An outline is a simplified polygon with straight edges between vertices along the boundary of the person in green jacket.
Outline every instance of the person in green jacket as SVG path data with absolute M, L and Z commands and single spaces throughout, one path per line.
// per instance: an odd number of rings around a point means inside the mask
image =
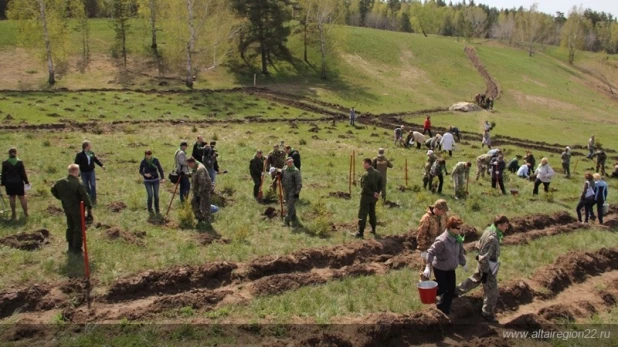
M 372 229 L 371 233 L 375 235 L 377 222 L 375 209 L 383 186 L 382 181 L 382 177 L 378 171 L 373 168 L 371 158 L 365 158 L 363 162 L 363 166 L 366 171 L 362 176 L 360 181 L 361 185 L 361 197 L 358 217 L 359 221 L 359 232 L 353 235 L 358 238 L 363 238 L 367 220 L 367 216 L 369 216 L 369 221 Z
M 294 160 L 291 156 L 286 159 L 286 166 L 282 171 L 282 186 L 284 194 L 284 200 L 286 201 L 287 215 L 285 219 L 285 225 L 288 226 L 292 223 L 297 224 L 298 220 L 295 206 L 296 202 L 299 198 L 299 195 L 302 188 L 302 179 L 300 170 L 294 166 Z
M 68 245 L 68 252 L 74 254 L 81 255 L 82 249 L 81 210 L 80 204 L 82 201 L 87 209 L 87 221 L 92 222 L 92 204 L 84 186 L 80 182 L 78 178 L 80 174 L 79 166 L 75 164 L 71 164 L 68 168 L 68 176 L 56 182 L 51 190 L 52 195 L 61 201 L 67 222 L 66 238 Z
M 494 223 L 485 230 L 478 243 L 477 248 L 479 253 L 477 257 L 478 265 L 474 274 L 460 284 L 457 289 L 457 294 L 461 295 L 483 284 L 484 294 L 484 298 L 482 310 L 482 317 L 486 320 L 493 323 L 497 323 L 495 316 L 495 309 L 499 294 L 498 287 L 497 276 L 499 265 L 498 259 L 500 255 L 500 244 L 505 232 L 509 227 L 510 223 L 508 218 L 504 215 L 500 215 L 495 218 Z

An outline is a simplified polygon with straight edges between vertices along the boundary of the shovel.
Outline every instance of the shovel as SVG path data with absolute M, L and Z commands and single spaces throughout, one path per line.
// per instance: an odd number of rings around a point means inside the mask
M 177 192 L 179 184 L 182 178 L 180 176 L 176 184 L 175 185 L 174 193 L 173 194 L 167 209 L 166 214 L 164 219 L 165 221 L 169 221 L 168 217 L 171 207 L 173 201 Z
M 266 172 L 266 161 L 264 161 L 262 177 L 261 177 L 259 190 L 257 198 L 260 202 L 263 198 L 263 187 L 262 189 L 264 179 Z

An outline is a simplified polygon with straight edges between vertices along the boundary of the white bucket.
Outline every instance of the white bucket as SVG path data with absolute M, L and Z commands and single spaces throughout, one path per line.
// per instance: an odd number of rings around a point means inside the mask
M 609 207 L 610 207 L 609 203 L 604 203 L 603 208 L 603 214 L 606 215 L 609 213 Z

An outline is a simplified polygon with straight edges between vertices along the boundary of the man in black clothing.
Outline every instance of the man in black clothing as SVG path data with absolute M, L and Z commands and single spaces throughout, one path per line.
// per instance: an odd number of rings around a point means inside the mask
M 81 178 L 92 203 L 92 204 L 96 204 L 97 199 L 96 188 L 95 163 L 105 170 L 105 167 L 92 151 L 92 146 L 90 141 L 82 141 L 82 152 L 80 152 L 76 155 L 74 163 L 79 166 Z
M 492 186 L 495 190 L 497 184 L 499 184 L 501 190 L 503 195 L 507 194 L 506 193 L 503 180 L 503 175 L 506 168 L 506 164 L 504 161 L 503 155 L 498 155 L 497 158 L 492 159 L 490 166 L 491 168 Z
M 24 213 L 24 217 L 28 217 L 28 208 L 25 191 L 25 185 L 29 185 L 29 183 L 24 164 L 17 156 L 17 148 L 10 148 L 8 152 L 9 158 L 2 163 L 2 169 L 0 177 L 0 185 L 5 187 L 7 195 L 9 196 L 10 207 L 12 212 L 11 220 L 16 220 L 16 196 L 20 201 Z
M 195 158 L 202 158 L 203 154 L 203 149 L 207 144 L 203 139 L 202 135 L 197 136 L 197 140 L 193 146 L 192 155 Z
M 292 158 L 294 163 L 295 167 L 300 170 L 301 168 L 301 158 L 299 152 L 291 147 L 291 146 L 288 145 L 284 147 L 287 156 Z
M 250 166 L 249 167 L 251 176 L 254 183 L 254 187 L 253 192 L 254 198 L 258 199 L 259 190 L 262 183 L 263 176 L 264 172 L 264 158 L 261 150 L 258 150 L 253 158 L 250 162 Z

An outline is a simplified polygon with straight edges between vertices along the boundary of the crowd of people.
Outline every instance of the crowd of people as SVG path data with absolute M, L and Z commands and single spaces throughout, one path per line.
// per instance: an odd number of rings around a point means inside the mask
M 499 267 L 500 243 L 509 224 L 508 218 L 502 215 L 496 217 L 491 226 L 485 230 L 478 243 L 477 267 L 472 276 L 457 285 L 455 271 L 460 266 L 467 267 L 461 232 L 463 222 L 458 216 L 450 216 L 446 200 L 439 199 L 427 209 L 420 221 L 417 233 L 417 245 L 423 265 L 420 274 L 421 280 L 429 280 L 432 273 L 438 284 L 438 309 L 449 314 L 452 299 L 482 285 L 485 291 L 483 318 L 495 323 L 495 307 L 498 295 L 496 275 Z M 179 188 L 179 198 L 182 203 L 189 200 L 198 224 L 211 222 L 211 197 L 214 192 L 216 179 L 220 172 L 215 141 L 207 142 L 199 135 L 190 154 L 188 141 L 181 141 L 174 155 L 174 166 L 167 178 Z M 105 170 L 105 166 L 93 151 L 91 142 L 84 141 L 72 164 L 68 166 L 68 175 L 54 184 L 51 190 L 52 195 L 61 201 L 67 222 L 66 238 L 69 253 L 82 254 L 81 220 L 83 203 L 86 221 L 93 222 L 92 208 L 97 202 L 95 166 Z M 452 126 L 443 134 L 432 134 L 430 117 L 426 117 L 422 132 L 409 130 L 404 141 L 404 126 L 397 127 L 394 132 L 394 145 L 420 149 L 423 143 L 427 150 L 423 173 L 423 188 L 442 195 L 445 176 L 452 175 L 456 200 L 468 196 L 468 187 L 472 162 L 458 161 L 449 173 L 445 157 L 452 157 L 454 148 L 461 138 L 460 130 Z M 286 206 L 285 226 L 294 226 L 298 224 L 296 205 L 302 189 L 301 158 L 299 151 L 281 141 L 266 156 L 258 149 L 249 163 L 249 173 L 253 182 L 253 197 L 260 202 L 265 179 L 270 178 L 270 191 L 279 191 Z M 546 157 L 542 158 L 537 168 L 533 153 L 528 151 L 525 156 L 517 155 L 507 163 L 501 150 L 491 147 L 490 132 L 494 127 L 485 121 L 483 132 L 483 145 L 488 145 L 489 151 L 477 157 L 477 181 L 488 173 L 491 178 L 491 186 L 505 194 L 504 176 L 506 171 L 534 181 L 533 195 L 537 195 L 542 184 L 546 193 L 555 174 Z M 376 205 L 380 198 L 386 202 L 388 170 L 394 166 L 386 156 L 384 148 L 380 148 L 375 158 L 364 158 L 363 164 L 364 171 L 360 180 L 360 202 L 358 214 L 358 230 L 353 236 L 363 238 L 368 218 L 372 235 L 377 233 Z M 608 185 L 603 179 L 606 154 L 599 146 L 595 147 L 594 135 L 588 142 L 589 159 L 597 159 L 597 173 L 587 173 L 576 210 L 579 222 L 597 219 L 603 224 L 603 208 L 608 195 Z M 16 199 L 20 200 L 25 216 L 29 216 L 25 191 L 30 187 L 24 164 L 17 156 L 17 150 L 11 147 L 8 159 L 2 163 L 2 182 L 10 201 L 12 220 L 16 218 Z M 138 168 L 146 190 L 146 205 L 150 215 L 160 215 L 159 186 L 166 181 L 163 167 L 151 150 L 146 150 Z M 571 149 L 567 146 L 561 155 L 562 167 L 566 178 L 570 178 Z M 355 111 L 351 109 L 350 124 L 354 125 Z M 618 178 L 618 163 L 612 176 Z M 597 217 L 593 214 L 597 205 Z

